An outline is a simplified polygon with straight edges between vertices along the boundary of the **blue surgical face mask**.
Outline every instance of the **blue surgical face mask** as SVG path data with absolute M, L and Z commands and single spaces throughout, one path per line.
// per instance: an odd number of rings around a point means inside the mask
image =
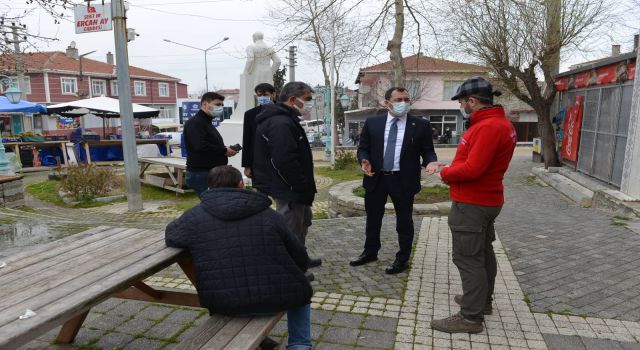
M 266 105 L 272 103 L 272 101 L 270 96 L 257 96 L 257 102 L 259 106 Z
M 404 116 L 408 113 L 411 108 L 410 104 L 407 102 L 401 101 L 403 102 L 398 102 L 392 103 L 392 108 L 391 110 L 393 115 L 400 117 Z
M 218 118 L 222 116 L 224 112 L 224 107 L 222 106 L 215 106 L 212 111 L 212 115 L 215 117 L 219 117 Z

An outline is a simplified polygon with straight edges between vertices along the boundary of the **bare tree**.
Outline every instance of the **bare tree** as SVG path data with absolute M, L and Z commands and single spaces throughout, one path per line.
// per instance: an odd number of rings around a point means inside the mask
M 538 127 L 542 140 L 545 166 L 556 166 L 560 164 L 555 147 L 555 137 L 550 117 L 552 105 L 556 94 L 553 75 L 557 74 L 560 54 L 576 49 L 606 21 L 609 5 L 606 0 L 550 0 L 532 1 L 510 0 L 449 0 L 450 12 L 448 17 L 452 22 L 452 31 L 459 38 L 467 53 L 476 58 L 492 69 L 496 79 L 518 98 L 532 107 L 538 115 Z M 539 84 L 539 77 L 543 78 L 543 83 Z

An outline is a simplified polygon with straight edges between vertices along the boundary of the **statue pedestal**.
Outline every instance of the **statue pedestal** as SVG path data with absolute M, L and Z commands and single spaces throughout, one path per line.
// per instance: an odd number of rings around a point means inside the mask
M 233 116 L 232 119 L 228 119 L 224 121 L 218 126 L 217 130 L 221 135 L 224 141 L 226 146 L 237 144 L 235 143 L 242 144 L 243 142 L 243 119 L 237 120 L 233 120 Z M 242 151 L 234 156 L 229 158 L 229 164 L 243 173 L 244 169 L 241 165 Z M 242 115 L 244 115 L 244 111 Z
M 238 104 L 233 113 L 230 119 L 232 121 L 238 121 L 243 122 L 244 118 L 244 113 L 251 108 L 255 107 L 255 103 L 253 95 L 253 87 L 248 86 L 248 79 L 244 73 L 240 75 L 240 91 Z

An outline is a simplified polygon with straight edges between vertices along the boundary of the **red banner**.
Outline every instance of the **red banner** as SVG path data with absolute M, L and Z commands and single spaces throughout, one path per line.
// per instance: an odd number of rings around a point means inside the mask
M 633 63 L 629 64 L 628 69 L 628 79 L 630 80 L 634 80 L 635 76 L 636 62 L 634 61 Z
M 562 150 L 561 154 L 562 158 L 573 161 L 577 161 L 578 155 L 578 150 L 580 135 L 581 123 L 583 111 L 583 104 L 584 96 L 577 96 L 572 106 L 567 109 L 567 113 L 565 118 L 564 133 L 562 144 Z
M 556 91 L 564 91 L 568 89 L 569 85 L 569 78 L 567 77 L 562 77 L 557 79 L 556 79 L 555 83 Z
M 597 75 L 597 85 L 613 83 L 616 81 L 616 66 L 614 65 L 609 65 L 607 66 L 601 67 L 596 69 Z
M 589 85 L 590 73 L 589 71 L 585 71 L 587 72 L 583 72 L 575 74 L 574 79 L 573 88 L 578 88 L 585 87 Z

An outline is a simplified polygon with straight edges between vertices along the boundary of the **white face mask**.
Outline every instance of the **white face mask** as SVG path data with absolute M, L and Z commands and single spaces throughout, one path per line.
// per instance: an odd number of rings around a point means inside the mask
M 464 108 L 460 108 L 460 112 L 462 116 L 464 119 L 468 119 L 470 118 L 470 114 L 466 112 Z
M 297 107 L 297 104 L 296 106 L 302 115 L 309 113 L 312 109 L 313 105 L 313 101 L 305 101 L 301 99 L 296 97 L 296 98 L 299 102 L 303 103 L 303 107 L 301 108 Z
M 224 107 L 222 106 L 214 106 L 212 110 L 212 115 L 215 117 L 220 117 L 223 115 L 224 111 Z
M 396 116 L 400 117 L 404 116 L 410 111 L 411 107 L 409 103 L 407 102 L 401 101 L 403 102 L 398 102 L 392 103 L 392 105 L 391 112 Z

